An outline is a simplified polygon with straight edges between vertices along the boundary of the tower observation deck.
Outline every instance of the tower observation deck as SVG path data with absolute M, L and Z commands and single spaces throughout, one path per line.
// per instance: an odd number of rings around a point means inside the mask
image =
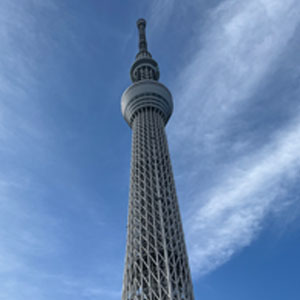
M 172 95 L 164 85 L 158 82 L 159 76 L 159 70 L 158 65 L 148 50 L 145 32 L 146 23 L 144 19 L 138 19 L 137 24 L 139 35 L 139 50 L 130 71 L 130 76 L 133 84 L 126 89 L 122 96 L 121 103 L 121 110 L 124 118 L 132 130 L 132 148 L 127 241 L 122 300 L 194 300 L 192 284 L 179 209 L 165 131 L 165 127 L 173 111 Z

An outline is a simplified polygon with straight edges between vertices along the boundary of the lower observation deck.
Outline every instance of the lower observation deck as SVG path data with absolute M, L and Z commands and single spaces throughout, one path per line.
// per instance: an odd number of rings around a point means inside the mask
M 173 109 L 173 103 L 171 94 L 167 88 L 162 84 L 156 81 L 152 80 L 143 80 L 132 84 L 129 88 L 126 89 L 122 96 L 121 103 L 121 110 L 124 117 L 126 121 L 131 128 L 132 122 L 137 113 L 140 109 L 149 107 L 155 108 L 159 110 L 162 114 L 165 124 L 167 123 L 172 113 Z

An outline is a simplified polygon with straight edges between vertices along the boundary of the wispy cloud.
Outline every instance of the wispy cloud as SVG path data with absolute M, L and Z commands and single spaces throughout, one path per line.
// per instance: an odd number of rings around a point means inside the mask
M 286 181 L 293 182 L 299 180 L 300 162 L 300 120 L 282 132 L 269 144 L 265 148 L 251 156 L 243 163 L 228 170 L 226 179 L 218 185 L 213 187 L 206 195 L 207 202 L 203 206 L 194 208 L 194 212 L 188 222 L 187 229 L 190 250 L 191 264 L 194 272 L 204 274 L 211 271 L 225 262 L 237 251 L 251 243 L 263 224 L 264 217 L 273 210 L 273 206 L 280 211 L 286 209 L 293 201 L 298 200 L 296 196 L 292 199 L 284 197 Z
M 184 134 L 187 129 L 190 134 L 190 141 L 196 146 L 201 141 L 209 142 L 210 146 L 222 131 L 222 127 L 227 118 L 242 109 L 244 104 L 253 94 L 273 67 L 276 60 L 285 48 L 293 35 L 299 22 L 299 2 L 292 0 L 284 2 L 272 1 L 261 1 L 255 0 L 244 2 L 232 1 L 228 0 L 212 11 L 205 25 L 204 37 L 199 34 L 199 40 L 196 39 L 192 45 L 194 54 L 181 74 L 173 88 L 175 92 L 177 114 L 175 114 L 176 130 L 171 131 L 171 135 Z M 197 118 L 193 117 L 197 111 Z
M 116 298 L 118 293 L 113 291 L 112 284 L 117 287 L 120 281 L 114 274 L 122 270 L 122 266 L 113 274 L 98 274 L 95 270 L 102 262 L 99 257 L 98 266 L 91 265 L 88 274 L 83 275 L 73 265 L 83 259 L 79 249 L 74 253 L 74 246 L 77 242 L 84 235 L 87 243 L 87 225 L 90 221 L 92 229 L 96 225 L 99 234 L 103 216 L 99 195 L 87 195 L 89 191 L 83 191 L 84 187 L 73 182 L 75 172 L 61 152 L 58 132 L 62 130 L 48 122 L 51 114 L 43 105 L 52 97 L 46 98 L 47 84 L 43 86 L 42 78 L 46 69 L 47 61 L 46 53 L 53 55 L 49 49 L 67 51 L 61 44 L 56 32 L 50 30 L 42 20 L 52 23 L 59 9 L 59 1 L 49 1 L 29 1 L 21 3 L 17 1 L 4 1 L 0 3 L 1 14 L 0 18 L 1 30 L 0 64 L 1 68 L 0 77 L 0 223 L 0 300 L 36 299 L 61 299 L 71 295 L 73 299 L 77 298 L 94 299 L 101 295 L 111 299 Z M 53 57 L 53 61 L 60 65 L 59 58 Z M 70 277 L 75 286 L 70 287 Z M 98 245 L 99 249 L 99 254 L 104 245 Z M 66 38 L 72 39 L 67 31 Z M 61 24 L 62 30 L 69 30 Z M 98 201 L 90 200 L 96 196 Z M 63 94 L 63 85 L 59 91 Z M 91 278 L 92 271 L 96 278 Z
M 179 192 L 186 212 L 186 230 L 192 269 L 195 274 L 206 274 L 226 262 L 234 253 L 251 243 L 263 226 L 263 222 L 275 203 L 278 211 L 283 211 L 291 204 L 290 200 L 284 200 L 288 185 L 293 183 L 299 171 L 300 131 L 300 123 L 297 117 L 282 129 L 277 122 L 269 133 L 270 139 L 262 139 L 263 132 L 258 129 L 252 134 L 260 137 L 263 141 L 254 145 L 241 136 L 234 145 L 233 139 L 232 124 L 234 123 L 235 131 L 242 127 L 246 113 L 244 109 L 257 104 L 254 97 L 277 67 L 277 61 L 283 56 L 300 21 L 299 16 L 300 6 L 298 2 L 292 0 L 284 2 L 267 0 L 237 1 L 228 0 L 223 2 L 210 13 L 206 19 L 204 29 L 197 24 L 193 26 L 199 32 L 199 38 L 191 43 L 187 53 L 194 53 L 171 88 L 174 93 L 176 109 L 169 130 L 170 139 L 177 163 L 178 184 L 181 188 Z M 193 8 L 197 9 L 198 4 L 195 0 Z M 181 147 L 184 142 L 186 147 Z
M 151 26 L 148 30 L 149 32 L 158 30 L 162 27 L 168 22 L 174 11 L 174 8 L 177 3 L 173 0 L 169 0 L 163 1 L 159 0 L 155 0 L 150 3 L 148 15 L 149 15 L 148 19 L 151 24 Z

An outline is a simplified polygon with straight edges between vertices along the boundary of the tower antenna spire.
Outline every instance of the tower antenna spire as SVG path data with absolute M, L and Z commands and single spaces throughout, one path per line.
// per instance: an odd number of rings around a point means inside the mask
M 139 50 L 135 57 L 136 58 L 131 68 L 130 75 L 133 82 L 136 82 L 142 80 L 146 80 L 146 79 L 158 81 L 159 77 L 159 70 L 157 62 L 153 59 L 151 53 L 148 51 L 145 31 L 146 23 L 145 19 L 141 18 L 136 21 L 139 37 Z
M 137 25 L 139 32 L 139 50 L 140 52 L 144 51 L 147 52 L 147 44 L 145 31 L 146 23 L 145 19 L 141 18 L 137 20 Z

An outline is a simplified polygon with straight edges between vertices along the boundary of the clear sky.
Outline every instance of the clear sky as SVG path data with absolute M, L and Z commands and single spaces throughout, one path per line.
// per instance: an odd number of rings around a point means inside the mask
M 193 278 L 196 300 L 298 300 L 300 293 L 300 205 L 299 201 L 300 157 L 300 0 L 188 0 L 118 1 L 100 0 L 1 0 L 0 8 L 0 300 L 73 300 L 120 299 L 125 253 L 131 133 L 120 112 L 120 96 L 130 83 L 129 70 L 137 51 L 136 19 L 143 17 L 148 21 L 147 33 L 149 50 L 160 65 L 161 81 L 173 92 L 175 109 L 167 128 L 168 137 Z

